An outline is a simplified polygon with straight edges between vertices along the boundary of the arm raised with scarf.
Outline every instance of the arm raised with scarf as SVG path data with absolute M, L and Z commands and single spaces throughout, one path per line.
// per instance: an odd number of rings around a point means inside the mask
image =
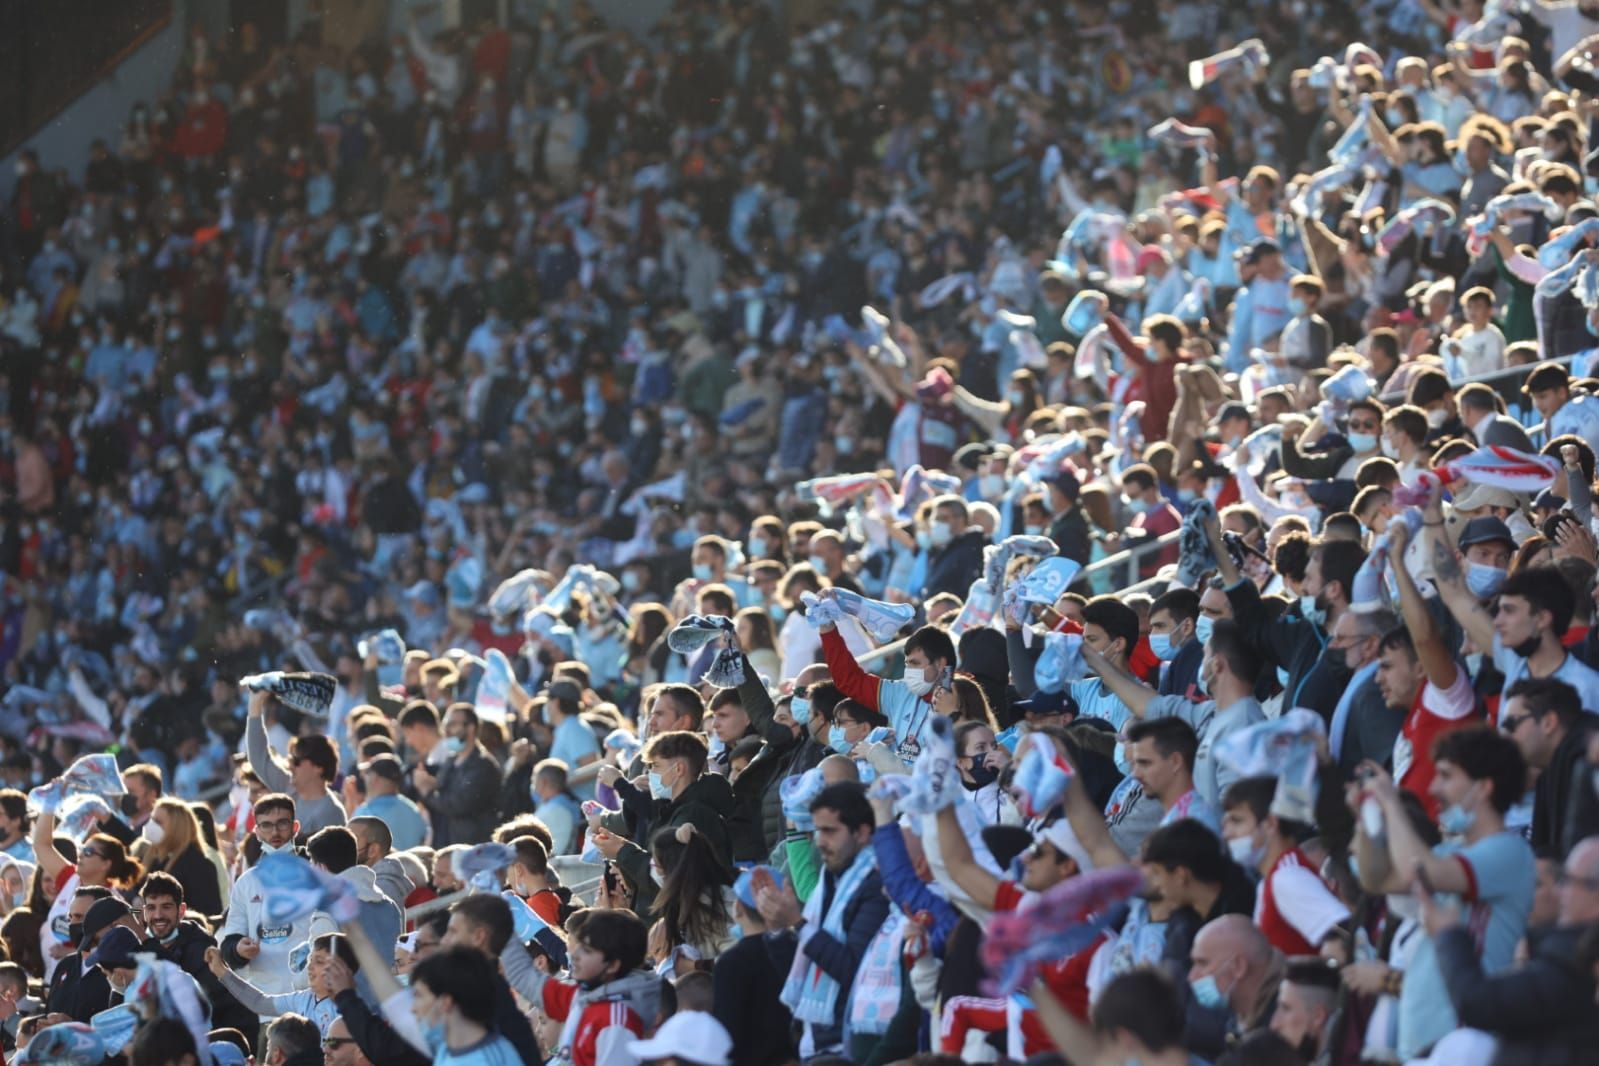
M 1406 627 L 1410 633 L 1416 653 L 1430 683 L 1439 690 L 1447 691 L 1455 684 L 1459 668 L 1444 641 L 1436 623 L 1413 579 L 1405 562 L 1405 552 L 1411 530 L 1402 522 L 1392 522 L 1388 531 L 1389 564 L 1399 591 L 1401 612 Z
M 884 888 L 891 900 L 909 915 L 926 912 L 933 917 L 933 924 L 928 933 L 930 946 L 935 956 L 942 956 L 944 942 L 961 915 L 946 900 L 933 893 L 916 874 L 901 828 L 894 813 L 891 800 L 873 799 L 873 807 L 877 823 L 872 842 Z
M 1445 530 L 1441 503 L 1442 485 L 1433 483 L 1428 501 L 1423 510 L 1423 534 L 1433 566 L 1435 584 L 1445 605 L 1477 648 L 1491 656 L 1495 645 L 1495 632 L 1493 620 L 1476 596 L 1467 587 L 1459 560 Z M 1399 568 L 1397 563 L 1403 552 L 1395 550 L 1391 554 L 1397 574 Z

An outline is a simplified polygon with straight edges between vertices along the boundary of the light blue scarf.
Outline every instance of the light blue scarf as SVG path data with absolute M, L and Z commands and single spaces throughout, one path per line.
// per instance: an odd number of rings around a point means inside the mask
M 844 916 L 862 885 L 876 868 L 875 852 L 871 847 L 862 849 L 849 869 L 841 875 L 831 903 L 824 916 L 822 912 L 825 893 L 819 885 L 806 902 L 804 910 L 805 923 L 791 968 L 780 995 L 781 1002 L 789 1007 L 794 1018 L 815 1025 L 835 1025 L 840 985 L 807 956 L 804 945 L 819 927 L 840 943 L 848 940 L 843 926 Z

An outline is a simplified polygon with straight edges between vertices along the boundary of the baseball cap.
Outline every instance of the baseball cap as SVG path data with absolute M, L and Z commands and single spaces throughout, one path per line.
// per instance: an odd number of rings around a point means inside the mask
M 1496 516 L 1484 516 L 1473 519 L 1466 523 L 1458 542 L 1458 546 L 1462 551 L 1476 544 L 1499 542 L 1507 543 L 1514 549 L 1515 541 L 1512 533 L 1504 521 Z
M 438 592 L 436 588 L 430 581 L 420 580 L 405 590 L 405 597 L 431 606 L 438 606 Z
M 140 945 L 139 939 L 133 931 L 123 926 L 119 926 L 109 930 L 102 938 L 98 946 L 87 959 L 87 966 L 98 966 L 123 967 L 133 965 L 133 955 Z
M 709 1013 L 698 1011 L 679 1011 L 661 1025 L 652 1039 L 628 1041 L 628 1051 L 637 1060 L 672 1059 L 695 1066 L 729 1066 L 732 1049 L 732 1040 L 723 1025 Z
M 562 679 L 553 682 L 545 689 L 545 695 L 551 699 L 558 699 L 568 703 L 575 704 L 581 703 L 582 697 L 582 691 L 577 684 L 569 680 Z
M 1057 489 L 1069 500 L 1075 502 L 1078 498 L 1081 488 L 1081 483 L 1078 477 L 1070 470 L 1063 469 L 1045 480 L 1045 483 Z
M 1058 692 L 1050 693 L 1039 690 L 1032 697 L 1012 703 L 1012 709 L 1020 714 L 1045 715 L 1059 715 L 1069 713 L 1074 717 L 1080 713 L 1077 703 L 1068 691 L 1063 690 Z
M 1261 238 L 1250 246 L 1244 258 L 1244 263 L 1248 265 L 1254 265 L 1267 255 L 1280 254 L 1282 250 L 1275 240 L 1268 238 Z
M 1477 483 L 1471 483 L 1454 496 L 1453 507 L 1456 512 L 1476 510 L 1485 507 L 1518 508 L 1521 502 L 1515 494 L 1508 489 Z
M 403 782 L 403 768 L 398 758 L 392 754 L 383 753 L 374 756 L 370 759 L 360 764 L 358 768 L 361 773 L 374 773 L 396 782 Z
M 247 1060 L 242 1050 L 236 1045 L 227 1041 L 212 1041 L 209 1045 L 209 1049 L 213 1062 L 218 1066 L 247 1066 Z
M 1247 405 L 1237 401 L 1226 402 L 1221 406 L 1212 422 L 1214 426 L 1230 419 L 1242 419 L 1253 424 L 1253 418 Z
M 83 925 L 83 941 L 87 942 L 120 919 L 129 915 L 132 911 L 128 904 L 117 898 L 106 898 L 95 901 L 85 914 Z
M 1557 494 L 1551 489 L 1546 489 L 1539 493 L 1533 502 L 1534 509 L 1563 510 L 1569 505 L 1567 499 Z

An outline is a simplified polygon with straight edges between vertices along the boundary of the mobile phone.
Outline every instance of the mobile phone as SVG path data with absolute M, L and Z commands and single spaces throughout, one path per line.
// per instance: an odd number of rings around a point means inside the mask
M 619 895 L 620 890 L 615 868 L 614 863 L 607 861 L 604 867 L 603 874 L 604 881 L 607 892 L 613 896 Z

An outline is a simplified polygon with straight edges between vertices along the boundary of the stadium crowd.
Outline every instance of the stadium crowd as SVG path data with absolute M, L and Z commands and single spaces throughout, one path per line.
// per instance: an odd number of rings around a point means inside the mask
M 787 24 L 754 0 L 681 0 L 647 33 L 615 29 L 579 0 L 565 12 L 512 2 L 510 23 L 421 21 L 347 49 L 313 16 L 280 48 L 243 21 L 222 38 L 194 29 L 170 84 L 74 174 L 25 149 L 0 220 L 0 1054 L 8 1062 L 174 1066 L 899 1063 L 1574 1064 L 1599 1048 L 1599 525 L 1593 506 L 1599 413 L 1599 5 L 1586 0 L 878 1 Z

